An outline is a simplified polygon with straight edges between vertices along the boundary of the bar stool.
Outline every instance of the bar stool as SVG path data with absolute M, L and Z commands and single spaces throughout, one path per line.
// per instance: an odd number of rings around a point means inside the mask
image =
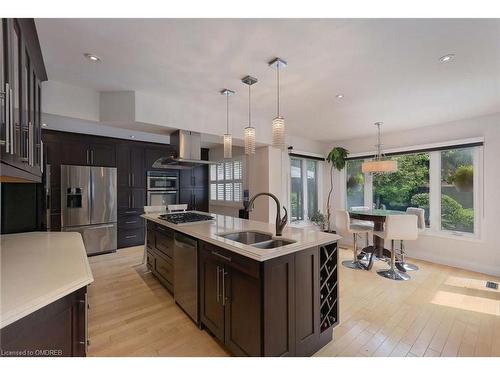
M 416 240 L 418 237 L 417 216 L 413 215 L 388 215 L 386 218 L 383 232 L 377 231 L 374 232 L 375 235 L 385 240 L 391 240 L 391 256 L 390 267 L 391 268 L 377 271 L 377 274 L 383 277 L 394 280 L 409 280 L 410 276 L 403 272 L 398 271 L 395 267 L 396 263 L 396 258 L 394 241 L 399 240 L 399 241 L 406 240 Z
M 346 232 L 353 235 L 354 244 L 353 245 L 353 261 L 342 261 L 343 266 L 353 269 L 367 269 L 358 259 L 357 250 L 357 237 L 361 234 L 365 233 L 367 237 L 367 242 L 369 234 L 373 231 L 373 226 L 367 225 L 355 224 L 351 224 L 351 220 L 348 212 L 344 210 L 334 210 L 334 221 L 336 230 L 342 232 Z
M 425 210 L 421 208 L 412 207 L 408 207 L 406 211 L 407 215 L 413 215 L 417 216 L 418 231 L 422 231 L 426 228 L 425 221 Z M 417 265 L 409 263 L 405 261 L 406 254 L 404 248 L 404 241 L 400 241 L 400 252 L 401 260 L 397 262 L 399 267 L 401 267 L 407 271 L 414 271 L 419 269 Z

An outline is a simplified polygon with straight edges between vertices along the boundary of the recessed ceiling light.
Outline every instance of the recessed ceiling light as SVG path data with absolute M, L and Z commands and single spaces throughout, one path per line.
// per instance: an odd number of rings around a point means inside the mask
M 96 55 L 88 53 L 85 53 L 84 56 L 89 60 L 93 62 L 99 62 L 101 61 L 100 57 L 99 57 Z
M 130 138 L 135 139 L 135 135 L 130 135 Z
M 455 55 L 453 54 L 448 54 L 443 56 L 438 59 L 442 62 L 448 62 L 454 59 Z
M 42 127 L 48 127 L 48 125 L 46 123 L 42 123 Z
M 340 99 L 344 98 L 344 95 L 342 94 L 338 94 L 337 93 L 336 98 Z

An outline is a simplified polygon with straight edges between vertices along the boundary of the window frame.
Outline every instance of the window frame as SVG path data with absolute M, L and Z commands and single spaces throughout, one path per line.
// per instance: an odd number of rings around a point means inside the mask
M 244 179 L 244 171 L 245 167 L 244 162 L 241 157 L 221 160 L 210 165 L 209 172 L 209 200 L 211 204 L 220 205 L 241 205 L 243 201 Z M 233 198 L 232 200 L 226 200 L 226 184 L 232 184 L 233 188 L 232 194 Z M 239 179 L 234 178 L 234 162 L 239 162 L 241 167 Z M 234 184 L 241 184 L 240 194 L 238 200 L 234 200 Z M 227 164 L 232 164 L 231 168 L 232 178 L 227 180 L 226 172 Z M 219 180 L 217 170 L 220 165 L 222 165 L 223 173 L 224 178 Z M 222 185 L 223 190 L 222 194 L 224 199 L 218 199 L 219 189 L 219 185 Z M 215 194 L 215 200 L 212 196 L 212 185 L 215 184 L 216 189 Z M 212 179 L 212 167 L 215 167 L 215 180 Z
M 421 234 L 430 236 L 477 241 L 482 241 L 483 236 L 482 229 L 483 201 L 484 196 L 483 189 L 483 146 L 472 146 L 473 154 L 473 180 L 474 232 L 471 233 L 442 229 L 441 225 L 441 150 L 415 151 L 415 154 L 425 152 L 429 154 L 429 214 L 430 226 L 422 230 Z M 365 173 L 364 192 L 365 192 L 364 199 L 365 206 L 373 207 L 373 175 L 369 173 Z M 350 209 L 347 206 L 347 178 L 346 167 L 341 172 L 341 192 L 342 206 L 346 209 Z M 467 148 L 456 145 L 455 149 Z M 372 159 L 364 157 L 363 161 Z

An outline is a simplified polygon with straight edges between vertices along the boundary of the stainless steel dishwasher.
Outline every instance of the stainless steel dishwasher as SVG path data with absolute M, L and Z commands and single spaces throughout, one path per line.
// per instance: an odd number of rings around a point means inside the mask
M 198 315 L 198 244 L 196 240 L 180 233 L 176 231 L 174 246 L 174 298 L 177 303 L 197 324 L 199 320 Z

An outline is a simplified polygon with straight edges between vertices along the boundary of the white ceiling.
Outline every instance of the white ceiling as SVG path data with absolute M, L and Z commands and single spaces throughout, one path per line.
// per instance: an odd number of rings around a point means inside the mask
M 225 87 L 238 91 L 232 99 L 233 133 L 238 135 L 246 125 L 247 107 L 247 88 L 239 80 L 248 73 L 260 80 L 253 88 L 253 116 L 257 129 L 265 127 L 267 132 L 275 112 L 275 71 L 267 66 L 267 61 L 276 56 L 286 59 L 289 65 L 282 73 L 282 114 L 286 118 L 288 131 L 293 135 L 321 141 L 336 140 L 374 134 L 373 121 L 383 121 L 386 132 L 462 119 L 500 111 L 500 20 L 446 19 L 308 19 L 37 19 L 36 23 L 49 79 L 99 90 L 138 90 L 160 96 L 175 103 L 178 112 L 172 113 L 170 127 L 189 127 L 189 123 L 202 123 L 208 133 L 224 133 L 226 103 L 217 91 Z M 91 63 L 81 55 L 89 51 L 103 58 L 99 64 Z M 457 57 L 451 62 L 443 65 L 438 57 L 453 52 Z M 341 100 L 334 98 L 339 92 L 345 96 Z

